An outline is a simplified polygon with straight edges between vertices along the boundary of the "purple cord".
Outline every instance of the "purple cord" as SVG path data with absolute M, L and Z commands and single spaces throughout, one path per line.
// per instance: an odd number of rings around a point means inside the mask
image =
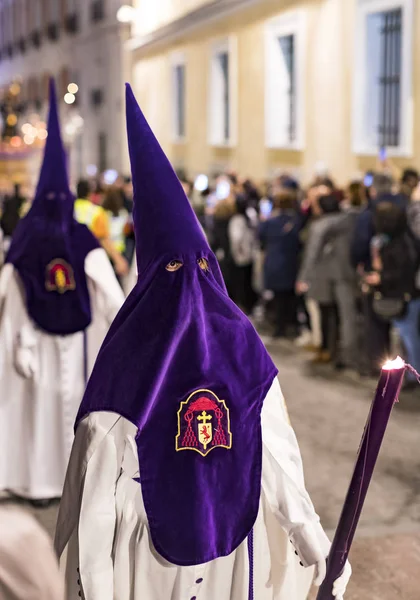
M 254 600 L 254 533 L 252 529 L 248 537 L 248 544 L 249 566 L 249 600 Z

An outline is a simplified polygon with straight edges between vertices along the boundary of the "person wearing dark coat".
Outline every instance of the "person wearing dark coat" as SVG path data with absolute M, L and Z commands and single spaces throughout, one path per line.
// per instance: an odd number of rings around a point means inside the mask
M 11 238 L 17 225 L 20 221 L 22 208 L 25 202 L 25 198 L 21 195 L 19 183 L 14 185 L 14 192 L 12 196 L 6 196 L 4 200 L 3 211 L 0 221 L 0 226 L 2 229 L 5 238 Z
M 213 217 L 212 232 L 211 247 L 217 258 L 225 281 L 226 287 L 230 297 L 234 298 L 234 263 L 231 251 L 229 235 L 229 223 L 235 213 L 236 207 L 236 197 L 232 194 L 227 198 L 218 202 L 215 208 Z
M 371 247 L 372 261 L 372 271 L 364 276 L 365 285 L 369 286 L 375 298 L 373 308 L 379 318 L 384 319 L 383 313 L 375 302 L 391 302 L 391 310 L 394 314 L 388 313 L 388 321 L 393 323 L 399 333 L 404 346 L 408 361 L 416 370 L 420 370 L 420 333 L 419 329 L 420 315 L 420 293 L 416 285 L 416 277 L 419 265 L 419 244 L 410 231 L 407 221 L 406 211 L 394 203 L 380 203 L 374 218 L 376 234 L 372 241 Z
M 283 190 L 273 197 L 274 209 L 270 218 L 260 225 L 259 236 L 262 248 L 265 252 L 264 273 L 264 288 L 273 291 L 275 295 L 276 313 L 276 325 L 274 337 L 284 337 L 289 327 L 297 328 L 297 300 L 295 292 L 295 285 L 298 271 L 301 248 L 300 233 L 305 221 L 295 211 L 296 198 L 293 192 Z
M 388 202 L 407 209 L 408 203 L 406 196 L 392 194 L 392 179 L 384 174 L 375 174 L 370 192 L 371 200 L 368 207 L 357 218 L 350 248 L 350 256 L 353 267 L 360 272 L 370 272 L 372 268 L 370 247 L 372 239 L 376 233 L 374 219 L 376 209 L 381 203 Z M 377 376 L 385 358 L 388 354 L 390 346 L 390 327 L 389 323 L 378 318 L 372 310 L 372 294 L 364 294 L 363 299 L 363 309 L 365 324 L 365 346 L 367 353 L 366 366 L 360 374 Z

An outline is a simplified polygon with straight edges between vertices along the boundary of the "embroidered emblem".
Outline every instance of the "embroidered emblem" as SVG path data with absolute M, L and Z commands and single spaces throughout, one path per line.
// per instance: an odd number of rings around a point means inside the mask
M 65 293 L 66 291 L 73 290 L 76 288 L 73 271 L 72 267 L 65 261 L 61 259 L 56 259 L 49 263 L 46 269 L 46 289 L 49 291 L 56 291 L 61 294 Z
M 232 434 L 230 430 L 230 415 L 229 410 L 224 400 L 220 400 L 214 393 L 209 390 L 202 389 L 194 392 L 186 401 L 182 402 L 178 414 L 178 432 L 176 438 L 176 451 L 187 450 L 193 450 L 205 456 L 213 449 L 217 447 L 232 449 Z

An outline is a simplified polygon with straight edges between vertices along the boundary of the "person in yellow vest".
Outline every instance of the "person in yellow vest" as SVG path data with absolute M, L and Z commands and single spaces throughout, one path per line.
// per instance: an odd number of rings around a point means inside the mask
M 128 262 L 116 246 L 111 237 L 109 219 L 107 213 L 103 208 L 92 203 L 88 198 L 90 190 L 88 181 L 84 180 L 80 180 L 77 186 L 77 198 L 75 202 L 75 217 L 78 222 L 86 225 L 92 232 L 104 248 L 112 262 L 117 275 L 123 276 L 128 273 Z
M 110 186 L 106 191 L 104 200 L 101 207 L 106 211 L 109 221 L 110 237 L 116 248 L 122 255 L 125 255 L 126 245 L 125 232 L 126 226 L 129 220 L 129 213 L 124 207 L 124 199 L 120 190 L 115 186 Z

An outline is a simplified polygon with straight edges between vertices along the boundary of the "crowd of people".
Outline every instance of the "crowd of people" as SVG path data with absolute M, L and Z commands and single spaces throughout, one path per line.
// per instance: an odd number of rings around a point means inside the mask
M 198 191 L 180 175 L 209 241 L 219 260 L 230 296 L 247 313 L 259 318 L 264 314 L 274 337 L 292 339 L 314 353 L 313 363 L 331 364 L 337 369 L 354 369 L 362 376 L 376 376 L 391 350 L 391 329 L 397 331 L 407 359 L 417 370 L 420 366 L 420 282 L 418 278 L 420 230 L 420 202 L 419 173 L 414 169 L 406 169 L 400 175 L 390 161 L 378 162 L 378 169 L 340 189 L 328 175 L 317 176 L 306 189 L 285 173 L 260 188 L 250 180 L 242 179 L 234 172 L 219 175 L 212 189 L 208 186 Z
M 420 280 L 418 276 L 420 239 L 420 201 L 419 174 L 415 169 L 406 169 L 400 176 L 388 160 L 360 180 L 353 181 L 344 189 L 339 188 L 328 174 L 318 175 L 305 189 L 291 176 L 282 174 L 261 186 L 232 172 L 222 173 L 211 180 L 202 174 L 192 183 L 182 169 L 177 174 L 220 265 L 230 297 L 247 314 L 271 328 L 273 337 L 290 339 L 314 353 L 312 362 L 322 364 L 330 363 L 337 369 L 349 368 L 358 371 L 361 376 L 375 376 L 390 352 L 392 328 L 397 331 L 407 360 L 420 371 Z M 112 185 L 106 184 L 104 178 L 80 180 L 76 187 L 75 217 L 78 221 L 88 226 L 106 251 L 121 285 L 128 292 L 136 279 L 128 274 L 136 270 L 134 254 L 135 243 L 132 219 L 132 178 L 119 176 Z M 12 195 L 3 197 L 0 223 L 6 251 L 20 217 L 27 212 L 28 204 L 16 184 Z
M 134 253 L 134 235 L 132 223 L 132 186 L 130 177 L 117 177 L 112 185 L 104 183 L 103 176 L 97 179 L 80 179 L 75 187 L 75 216 L 78 222 L 87 225 L 106 251 L 111 261 L 117 276 L 120 280 L 127 275 Z M 28 211 L 30 204 L 21 191 L 20 184 L 14 184 L 11 193 L 0 196 L 0 227 L 2 239 L 2 256 L 6 253 L 14 232 L 19 221 Z

